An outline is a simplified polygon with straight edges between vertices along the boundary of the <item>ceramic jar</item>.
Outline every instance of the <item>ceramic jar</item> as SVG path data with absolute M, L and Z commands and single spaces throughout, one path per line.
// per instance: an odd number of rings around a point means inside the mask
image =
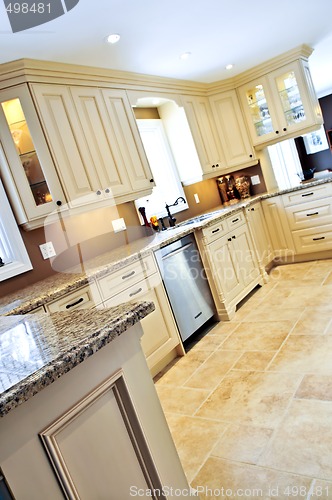
M 250 181 L 250 177 L 246 176 L 242 176 L 237 178 L 236 177 L 235 182 L 236 188 L 240 195 L 241 199 L 244 199 L 250 197 L 250 187 L 251 183 Z

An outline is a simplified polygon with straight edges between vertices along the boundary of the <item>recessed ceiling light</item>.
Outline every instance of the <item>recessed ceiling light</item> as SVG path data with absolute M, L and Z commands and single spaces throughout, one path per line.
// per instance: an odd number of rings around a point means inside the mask
M 116 43 L 120 40 L 120 35 L 118 34 L 109 34 L 105 39 L 106 42 L 111 44 L 115 44 Z
M 226 64 L 226 68 L 225 66 L 226 70 L 231 70 L 232 69 L 234 65 L 232 64 L 228 64 L 227 66 Z
M 185 52 L 180 55 L 180 59 L 184 60 L 188 59 L 191 55 L 191 52 Z

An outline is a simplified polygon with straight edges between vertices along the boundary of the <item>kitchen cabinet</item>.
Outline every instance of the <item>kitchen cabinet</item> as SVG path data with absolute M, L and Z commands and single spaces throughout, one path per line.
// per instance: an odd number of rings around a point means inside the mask
M 77 309 L 86 309 L 95 307 L 101 304 L 102 301 L 97 287 L 96 283 L 92 282 L 89 285 L 81 287 L 73 292 L 66 294 L 60 298 L 45 305 L 46 311 L 50 313 L 61 311 L 71 311 Z
M 256 250 L 257 257 L 263 276 L 267 279 L 265 269 L 272 261 L 274 256 L 273 254 L 273 250 L 265 218 L 262 207 L 261 202 L 257 201 L 245 209 L 245 212 L 249 227 Z
M 331 200 L 332 192 L 332 185 L 328 183 L 316 187 L 304 189 L 299 192 L 295 192 L 282 195 L 282 199 L 285 207 L 285 211 L 289 228 L 293 239 L 296 253 L 300 254 L 323 251 L 332 249 L 332 204 Z
M 288 257 L 293 257 L 295 253 L 294 243 L 288 225 L 284 207 L 281 196 L 275 196 L 268 199 L 261 200 L 264 215 L 273 249 L 274 259 Z
M 33 94 L 56 165 L 64 189 L 71 207 L 81 206 L 92 203 L 122 203 L 150 193 L 153 186 L 152 176 L 139 135 L 134 117 L 125 91 L 116 89 L 103 89 L 86 87 L 43 84 L 30 84 Z
M 182 102 L 190 128 L 200 162 L 204 179 L 219 176 L 226 167 L 226 161 L 223 150 L 217 130 L 208 98 L 203 96 L 181 95 Z
M 219 136 L 223 149 L 227 168 L 234 167 L 243 167 L 255 164 L 257 161 L 255 157 L 255 153 L 251 144 L 237 96 L 235 89 L 230 91 L 218 93 L 210 96 L 209 99 L 217 128 L 217 132 Z
M 323 122 L 323 118 L 313 85 L 308 64 L 304 59 L 299 59 L 276 70 L 261 76 L 238 88 L 238 92 L 242 103 L 252 141 L 255 146 L 272 144 L 285 139 L 298 136 L 319 128 Z
M 154 262 L 154 258 L 150 255 L 139 260 L 101 278 L 97 282 L 105 307 L 111 307 L 128 302 L 143 301 L 152 301 L 155 305 L 155 310 L 141 321 L 144 333 L 141 341 L 143 350 L 152 376 L 154 376 L 178 355 L 183 355 L 184 351 L 177 328 L 160 275 Z
M 1 167 L 2 178 L 10 195 L 12 203 L 18 222 L 27 226 L 35 227 L 37 221 L 46 216 L 63 204 L 66 200 L 55 169 L 54 163 L 39 123 L 38 117 L 26 84 L 0 91 L 0 138 L 6 158 Z
M 257 260 L 253 243 L 243 212 L 238 212 L 198 232 L 197 238 L 202 258 L 207 274 L 219 317 L 222 320 L 230 320 L 234 316 L 237 304 L 258 284 L 263 283 Z

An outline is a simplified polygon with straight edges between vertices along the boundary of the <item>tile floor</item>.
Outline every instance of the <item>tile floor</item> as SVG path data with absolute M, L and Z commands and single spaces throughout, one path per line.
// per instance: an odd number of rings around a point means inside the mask
M 217 324 L 196 343 L 183 358 L 179 358 L 155 380 L 155 385 L 189 483 L 198 489 L 201 499 L 231 498 L 262 499 L 315 499 L 332 498 L 332 259 L 277 267 L 271 271 L 269 283 L 255 290 L 239 309 L 232 321 Z

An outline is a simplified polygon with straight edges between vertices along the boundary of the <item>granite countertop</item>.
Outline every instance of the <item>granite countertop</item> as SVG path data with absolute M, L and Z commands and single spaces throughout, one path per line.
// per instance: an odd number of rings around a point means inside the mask
M 154 310 L 154 305 L 151 301 L 132 304 L 125 304 L 114 308 L 98 310 L 92 309 L 85 309 L 68 312 L 60 312 L 49 315 L 30 314 L 26 315 L 1 317 L 0 330 L 0 417 L 4 416 L 11 410 L 27 400 L 113 340 Z
M 257 201 L 330 182 L 332 182 L 332 177 L 304 182 L 294 187 L 281 190 L 276 189 L 238 202 L 227 206 L 221 205 L 207 214 L 207 218 L 200 220 L 198 216 L 191 219 L 189 224 L 180 223 L 174 228 L 142 238 L 96 257 L 84 263 L 84 270 L 78 267 L 71 268 L 62 273 L 58 273 L 33 285 L 0 299 L 0 315 L 26 314 L 38 307 L 51 302 L 101 277 L 119 269 L 148 255 L 155 250 L 172 242 L 183 236 L 203 227 L 207 227 L 240 210 L 249 206 Z

